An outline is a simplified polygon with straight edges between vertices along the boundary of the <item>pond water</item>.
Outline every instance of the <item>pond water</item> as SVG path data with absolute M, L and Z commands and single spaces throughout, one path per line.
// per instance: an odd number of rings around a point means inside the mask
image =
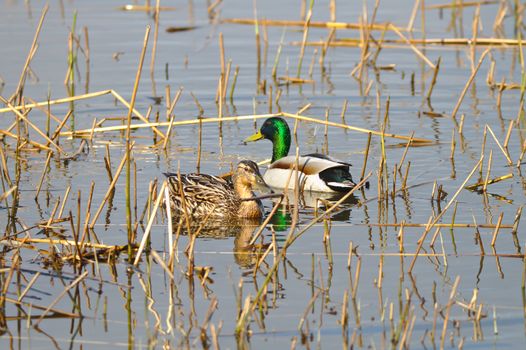
M 385 155 L 389 188 L 400 189 L 408 164 L 407 189 L 379 200 L 378 177 L 382 155 L 381 137 L 372 135 L 366 172 L 372 171 L 369 188 L 355 192 L 355 197 L 305 231 L 289 248 L 254 311 L 247 316 L 243 335 L 236 337 L 236 327 L 246 298 L 253 300 L 275 263 L 273 249 L 256 270 L 257 252 L 246 247 L 260 222 L 229 224 L 207 230 L 194 241 L 194 266 L 209 272 L 208 279 L 188 276 L 187 234 L 178 235 L 172 279 L 156 258 L 146 253 L 135 268 L 124 251 L 112 264 L 87 256 L 82 271 L 63 259 L 72 246 L 33 241 L 18 248 L 10 238 L 74 239 L 72 225 L 109 246 L 127 245 L 125 172 L 119 177 L 113 195 L 91 230 L 84 230 L 89 201 L 92 216 L 104 199 L 110 182 L 104 160 L 109 153 L 113 175 L 125 153 L 125 134 L 120 131 L 95 132 L 82 152 L 70 161 L 54 154 L 44 175 L 40 192 L 35 200 L 48 152 L 21 152 L 17 163 L 16 142 L 5 136 L 1 145 L 11 179 L 19 172 L 19 201 L 15 224 L 10 223 L 11 196 L 0 204 L 0 222 L 2 229 L 2 291 L 7 298 L 1 305 L 1 348 L 249 348 L 334 348 L 339 346 L 364 348 L 423 347 L 516 348 L 525 342 L 524 224 L 513 230 L 517 212 L 524 205 L 526 183 L 517 164 L 523 150 L 524 134 L 520 86 L 522 79 L 519 45 L 496 46 L 486 55 L 455 117 L 451 115 L 465 86 L 488 46 L 418 44 L 414 49 L 391 30 L 372 30 L 371 42 L 385 41 L 381 50 L 369 46 L 377 64 L 365 64 L 361 81 L 351 74 L 362 58 L 361 47 L 328 46 L 322 70 L 319 60 L 323 46 L 310 44 L 327 41 L 330 29 L 311 27 L 300 73 L 306 84 L 280 84 L 272 78 L 273 63 L 283 37 L 277 77 L 296 77 L 304 32 L 302 26 L 263 25 L 263 20 L 302 21 L 301 1 L 162 1 L 160 14 L 154 66 L 151 71 L 155 26 L 153 11 L 121 11 L 129 1 L 52 1 L 46 14 L 23 91 L 24 97 L 41 102 L 73 95 L 64 83 L 68 67 L 68 39 L 73 27 L 80 43 L 74 75 L 74 96 L 111 89 L 130 102 L 146 28 L 152 26 L 135 106 L 144 116 L 151 107 L 150 121 L 167 122 L 166 90 L 169 85 L 171 101 L 179 88 L 184 89 L 173 111 L 175 121 L 196 120 L 202 107 L 204 120 L 219 116 L 216 94 L 221 72 L 220 34 L 223 38 L 225 62 L 232 62 L 222 117 L 285 112 L 294 113 L 311 103 L 302 116 L 373 130 L 389 133 L 432 140 L 432 144 L 408 148 L 401 171 L 393 180 L 393 170 L 406 153 L 404 141 L 385 137 Z M 242 158 L 261 162 L 272 155 L 269 141 L 242 144 L 265 119 L 228 121 L 175 126 L 166 149 L 149 127 L 132 131 L 136 190 L 133 194 L 132 218 L 138 222 L 151 195 L 150 183 L 167 171 L 224 174 Z M 425 32 L 420 7 L 415 19 L 413 39 L 474 38 L 497 38 L 498 32 L 513 40 L 524 23 L 509 3 L 499 31 L 493 26 L 503 0 L 476 7 L 435 9 L 436 2 L 425 2 Z M 0 4 L 0 95 L 8 99 L 16 90 L 45 1 L 5 1 Z M 354 178 L 359 181 L 369 134 L 305 121 L 297 124 L 297 145 L 301 153 L 321 152 L 349 162 Z M 98 97 L 48 107 L 59 120 L 74 110 L 63 131 L 88 129 L 106 117 L 103 126 L 120 125 L 129 110 L 109 93 Z M 360 23 L 363 2 L 314 1 L 312 21 L 331 21 L 331 4 L 336 3 L 336 22 Z M 375 22 L 396 24 L 406 37 L 414 1 L 380 2 Z M 291 229 L 293 212 L 280 212 L 262 232 L 263 251 L 275 236 L 279 253 Z M 169 252 L 168 225 L 164 213 L 158 214 L 151 231 L 151 247 L 166 264 Z M 485 152 L 480 172 L 476 169 L 468 184 L 485 179 L 491 151 L 491 179 L 512 173 L 512 177 L 488 186 L 486 193 L 463 189 L 452 203 L 451 199 Z M 258 84 L 258 64 L 254 25 L 233 24 L 226 19 L 253 19 L 255 2 L 261 37 L 261 71 Z M 429 216 L 438 216 L 451 201 L 449 208 L 430 231 L 410 274 L 410 267 Z M 296 234 L 326 208 L 299 207 Z M 27 118 L 46 131 L 47 107 L 30 110 Z M 430 101 L 426 97 L 435 71 L 415 53 L 417 49 L 433 64 L 442 59 Z M 360 30 L 336 29 L 332 44 L 360 37 Z M 60 136 L 60 147 L 74 155 L 83 139 Z M 59 202 L 63 208 L 62 218 L 74 218 L 44 228 Z M 493 81 L 517 85 L 501 92 L 486 82 L 493 63 Z M 7 131 L 16 119 L 12 112 L 1 112 L 0 128 Z M 45 312 L 32 305 L 52 308 L 82 317 L 67 317 L 59 313 Z M 398 237 L 401 221 L 405 223 L 402 255 Z M 137 227 L 137 242 L 143 237 L 147 217 Z M 435 186 L 448 193 L 445 199 L 437 201 Z M 501 214 L 502 218 L 494 248 L 490 246 Z M 46 144 L 46 140 L 30 129 L 31 139 Z M 366 1 L 369 22 L 376 2 Z M 0 195 L 10 188 L 3 174 Z M 231 100 L 230 91 L 237 66 L 239 71 Z M 274 202 L 264 199 L 265 212 L 270 213 Z M 14 303 L 27 287 L 20 308 Z M 355 249 L 348 269 L 349 244 Z M 89 40 L 89 63 L 85 55 L 87 32 Z M 515 121 L 504 151 L 510 121 Z M 169 26 L 185 30 L 168 33 Z M 451 158 L 452 137 L 457 145 Z M 349 322 L 341 322 L 346 309 Z M 59 122 L 51 120 L 52 132 Z

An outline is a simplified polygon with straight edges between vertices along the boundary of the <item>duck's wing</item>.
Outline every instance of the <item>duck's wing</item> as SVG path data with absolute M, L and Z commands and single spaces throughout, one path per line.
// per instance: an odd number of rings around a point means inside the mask
M 174 210 L 182 212 L 185 206 L 188 213 L 192 215 L 205 215 L 211 211 L 218 213 L 222 212 L 221 208 L 235 207 L 233 202 L 237 198 L 232 185 L 220 177 L 204 174 L 181 174 L 180 181 L 178 174 L 168 173 L 167 178 L 170 195 L 171 205 Z M 181 197 L 181 188 L 184 196 L 184 205 Z
M 319 157 L 314 154 L 312 155 L 307 155 L 298 157 L 298 170 L 307 175 L 313 175 L 318 174 L 328 169 L 335 168 L 346 168 L 348 171 L 349 164 L 332 160 L 328 157 Z M 276 161 L 269 166 L 269 169 L 289 169 L 293 168 L 296 161 L 296 156 L 287 156 Z
M 345 162 L 336 158 L 332 157 L 331 156 L 318 153 L 313 153 L 309 154 L 303 156 L 305 157 L 312 157 L 324 159 L 329 161 L 343 165 L 350 166 L 352 166 L 352 164 L 347 162 Z
M 298 157 L 298 169 L 304 178 L 300 181 L 304 181 L 304 188 L 319 191 L 329 192 L 333 191 L 338 192 L 345 192 L 355 187 L 355 184 L 349 171 L 350 164 L 336 161 L 329 157 L 322 155 L 312 154 Z M 269 166 L 269 171 L 276 173 L 278 177 L 282 178 L 283 170 L 293 169 L 297 157 L 289 156 L 280 159 Z M 264 175 L 266 180 L 271 175 Z

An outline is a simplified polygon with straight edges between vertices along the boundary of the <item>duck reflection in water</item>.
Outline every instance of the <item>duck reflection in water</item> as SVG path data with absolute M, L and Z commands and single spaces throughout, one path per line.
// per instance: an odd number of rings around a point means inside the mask
M 261 246 L 261 241 L 251 244 L 254 235 L 258 230 L 264 218 L 242 218 L 236 217 L 224 219 L 213 218 L 208 220 L 205 224 L 201 221 L 191 219 L 190 226 L 190 232 L 194 233 L 198 232 L 198 238 L 211 239 L 226 239 L 234 237 L 233 253 L 235 262 L 243 269 L 249 269 L 253 267 L 264 252 L 268 247 L 270 240 L 265 239 L 266 243 Z M 318 209 L 322 210 L 328 208 L 331 204 L 340 199 L 345 194 L 335 194 L 315 192 L 302 192 L 299 196 L 300 218 L 311 219 Z M 269 222 L 278 234 L 278 243 L 281 239 L 279 232 L 287 231 L 292 223 L 293 202 L 295 202 L 293 191 L 287 191 L 281 208 L 275 212 Z M 341 208 L 330 217 L 335 221 L 350 221 L 351 206 L 357 203 L 357 197 L 351 196 L 341 204 Z M 174 230 L 177 225 L 181 225 L 181 235 L 188 235 L 188 228 L 183 217 L 173 216 Z M 278 197 L 273 199 L 275 202 L 279 201 Z M 271 230 L 267 226 L 266 230 Z
M 199 234 L 196 236 L 201 239 L 226 239 L 234 237 L 234 242 L 233 253 L 235 262 L 242 268 L 247 269 L 253 267 L 258 258 L 258 250 L 262 254 L 269 244 L 265 244 L 262 248 L 255 244 L 250 244 L 254 234 L 255 234 L 263 221 L 259 219 L 247 218 L 235 218 L 237 219 L 219 220 L 210 220 L 201 227 L 200 223 L 194 222 L 190 224 L 190 232 Z M 173 217 L 173 226 L 181 225 L 180 235 L 188 235 L 188 227 L 180 217 Z

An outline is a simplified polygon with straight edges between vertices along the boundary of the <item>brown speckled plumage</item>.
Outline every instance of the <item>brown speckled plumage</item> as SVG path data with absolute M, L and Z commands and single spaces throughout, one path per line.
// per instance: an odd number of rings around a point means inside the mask
M 241 161 L 236 168 L 231 181 L 227 181 L 219 177 L 205 174 L 180 174 L 180 182 L 177 174 L 166 174 L 170 196 L 172 215 L 179 216 L 183 214 L 185 209 L 188 214 L 193 217 L 205 217 L 210 213 L 211 218 L 231 218 L 236 217 L 259 218 L 263 214 L 261 202 L 257 200 L 242 200 L 255 197 L 252 191 L 254 186 L 265 185 L 256 163 L 249 161 Z

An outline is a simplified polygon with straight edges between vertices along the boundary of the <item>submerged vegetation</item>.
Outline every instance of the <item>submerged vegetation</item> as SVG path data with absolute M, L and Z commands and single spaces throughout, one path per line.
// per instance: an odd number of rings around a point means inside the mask
M 521 216 L 526 196 L 526 180 L 522 173 L 526 149 L 524 109 L 526 77 L 523 49 L 524 5 L 518 1 L 403 1 L 404 6 L 378 0 L 354 3 L 333 0 L 290 3 L 256 1 L 156 2 L 126 4 L 87 3 L 1 3 L 0 36 L 7 51 L 0 59 L 0 326 L 2 348 L 26 348 L 37 341 L 47 347 L 210 348 L 409 348 L 518 347 L 526 338 L 526 264 Z M 186 209 L 182 186 L 175 180 L 187 173 L 213 174 L 225 178 L 236 174 L 236 164 L 267 167 L 270 145 L 244 147 L 240 144 L 274 116 L 290 124 L 291 144 L 283 190 L 261 197 L 264 214 L 218 221 L 214 215 L 192 216 Z M 352 163 L 353 188 L 339 193 L 302 192 L 297 185 L 300 154 L 317 153 Z M 253 202 L 249 188 L 235 206 L 222 205 L 233 212 L 246 198 Z M 16 31 L 11 17 L 27 26 Z M 162 172 L 172 173 L 171 183 Z

